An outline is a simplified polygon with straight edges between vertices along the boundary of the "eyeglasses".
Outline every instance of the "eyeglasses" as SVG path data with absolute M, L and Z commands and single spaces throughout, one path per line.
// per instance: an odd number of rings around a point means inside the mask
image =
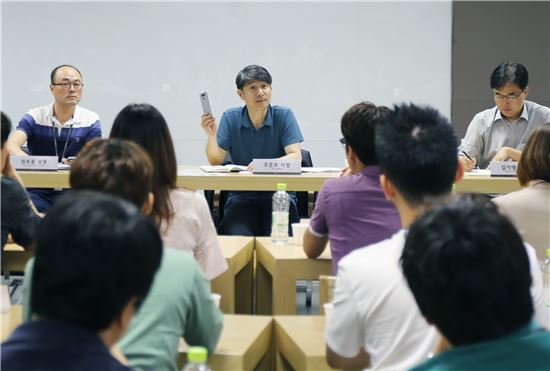
M 72 84 L 75 90 L 80 90 L 83 86 L 85 84 L 79 83 L 74 83 L 65 82 L 61 83 L 53 83 L 50 85 L 56 86 L 60 86 L 65 90 L 69 90 Z
M 343 137 L 339 139 L 339 141 L 343 147 L 345 150 L 346 148 L 347 142 L 345 138 Z
M 493 94 L 495 99 L 500 100 L 505 100 L 514 101 L 518 99 L 524 92 L 523 90 L 520 92 L 507 95 L 503 95 L 498 92 L 494 90 L 493 89 Z

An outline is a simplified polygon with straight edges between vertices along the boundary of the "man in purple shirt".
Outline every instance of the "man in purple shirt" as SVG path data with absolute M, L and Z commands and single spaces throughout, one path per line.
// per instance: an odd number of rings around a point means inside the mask
M 401 225 L 399 215 L 394 205 L 385 198 L 379 183 L 380 172 L 374 146 L 375 126 L 383 124 L 391 111 L 385 106 L 378 107 L 368 102 L 361 102 L 351 107 L 342 117 L 341 126 L 343 137 L 340 141 L 345 146 L 346 156 L 349 166 L 342 177 L 325 183 L 319 193 L 308 230 L 304 234 L 303 245 L 304 251 L 309 258 L 317 258 L 324 250 L 329 239 L 330 241 L 334 275 L 336 273 L 339 260 L 353 250 L 388 238 L 400 229 Z

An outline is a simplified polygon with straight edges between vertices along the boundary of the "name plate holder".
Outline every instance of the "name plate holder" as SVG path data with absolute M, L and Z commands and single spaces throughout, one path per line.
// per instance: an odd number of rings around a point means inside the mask
M 518 162 L 512 161 L 491 161 L 489 167 L 491 176 L 500 177 L 517 177 L 517 168 Z
M 57 156 L 9 156 L 12 164 L 16 170 L 39 171 L 58 171 L 58 160 Z
M 253 159 L 253 174 L 301 174 L 301 161 L 296 159 Z

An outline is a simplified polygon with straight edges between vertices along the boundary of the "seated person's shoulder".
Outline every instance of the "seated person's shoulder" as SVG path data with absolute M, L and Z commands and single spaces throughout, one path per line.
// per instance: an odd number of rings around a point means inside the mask
M 19 202 L 22 198 L 26 200 L 29 199 L 28 195 L 22 185 L 15 179 L 8 176 L 1 176 L 1 185 L 2 201 L 4 202 L 12 200 Z

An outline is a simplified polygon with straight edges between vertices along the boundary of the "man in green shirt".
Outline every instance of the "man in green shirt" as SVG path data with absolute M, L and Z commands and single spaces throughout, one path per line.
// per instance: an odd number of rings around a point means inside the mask
M 177 370 L 177 361 L 179 340 L 182 336 L 189 345 L 200 345 L 208 348 L 209 354 L 213 353 L 221 333 L 223 322 L 223 315 L 212 301 L 209 283 L 193 256 L 187 252 L 173 249 L 165 248 L 160 266 L 148 295 L 132 321 L 128 330 L 118 345 L 131 367 L 138 370 Z M 72 165 L 70 179 L 72 189 L 98 190 L 119 196 L 139 206 L 144 214 L 149 214 L 153 207 L 152 184 L 153 167 L 149 157 L 139 146 L 131 142 L 115 139 L 94 141 L 86 145 Z M 26 267 L 25 275 L 24 302 L 24 320 L 29 320 L 31 315 L 30 286 L 33 260 Z M 128 256 L 128 260 L 132 260 L 132 256 Z
M 519 234 L 509 220 L 500 214 L 492 203 L 475 196 L 464 197 L 429 211 L 411 226 L 401 258 L 402 268 L 409 286 L 424 317 L 437 328 L 451 348 L 418 366 L 412 370 L 495 370 L 508 369 L 537 370 L 548 369 L 550 362 L 550 333 L 533 320 L 533 306 L 530 291 L 532 280 L 527 252 Z

